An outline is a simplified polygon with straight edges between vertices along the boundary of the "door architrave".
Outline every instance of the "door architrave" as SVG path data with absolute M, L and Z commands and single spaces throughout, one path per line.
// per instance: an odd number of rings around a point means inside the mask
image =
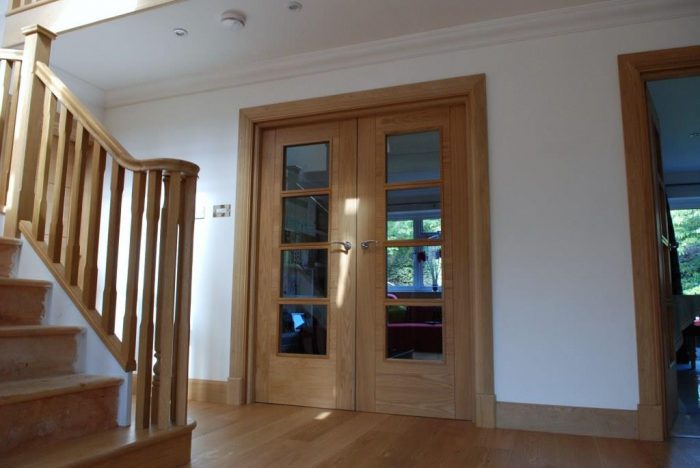
M 639 390 L 638 419 L 638 439 L 662 441 L 667 436 L 665 424 L 665 374 L 662 344 L 661 307 L 654 201 L 653 171 L 646 93 L 646 81 L 700 75 L 700 46 L 687 47 L 619 55 L 618 60 L 627 179 L 635 310 Z
M 238 405 L 252 403 L 254 392 L 254 347 L 257 252 L 258 201 L 260 190 L 260 139 L 262 129 L 374 114 L 407 110 L 452 103 L 463 103 L 465 107 L 465 135 L 467 143 L 466 153 L 468 172 L 466 181 L 469 187 L 468 248 L 470 252 L 467 283 L 473 348 L 471 355 L 473 371 L 475 422 L 478 427 L 496 427 L 496 401 L 494 391 L 489 190 L 485 74 L 475 75 L 297 101 L 241 109 L 239 116 L 239 140 L 237 170 L 236 206 L 230 360 L 230 373 L 228 383 L 228 403 Z

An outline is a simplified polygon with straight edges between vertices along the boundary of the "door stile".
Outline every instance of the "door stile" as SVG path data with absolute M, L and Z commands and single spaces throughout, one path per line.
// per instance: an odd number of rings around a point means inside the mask
M 273 225 L 273 213 L 274 195 L 269 189 L 260 190 L 258 242 L 258 250 L 257 295 L 255 321 L 256 340 L 255 401 L 269 401 L 269 391 L 267 375 L 269 374 L 270 350 L 271 346 L 269 334 L 263 332 L 273 326 L 269 314 L 259 312 L 265 310 L 271 310 L 275 305 L 276 296 L 271 293 L 265 288 L 273 274 L 269 269 L 277 260 L 274 255 L 272 230 L 261 227 Z M 275 150 L 276 130 L 272 129 L 263 131 L 261 149 L 261 181 L 275 180 L 275 164 L 269 164 L 275 157 Z
M 454 312 L 455 352 L 455 415 L 457 419 L 473 420 L 475 393 L 473 360 L 474 352 L 472 336 L 472 312 L 469 307 L 471 303 L 469 286 L 469 242 L 456 242 L 452 233 L 468 233 L 472 231 L 469 225 L 469 195 L 473 189 L 465 176 L 469 174 L 469 163 L 465 150 L 467 146 L 467 126 L 465 104 L 450 106 L 450 176 L 445 179 L 446 204 L 450 203 L 450 234 L 446 234 L 446 240 L 450 246 L 451 273 L 454 281 L 451 298 L 451 307 Z
M 357 282 L 357 322 L 356 373 L 357 377 L 356 392 L 356 403 L 358 411 L 376 412 L 375 397 L 376 353 L 373 336 L 375 328 L 374 319 L 374 310 L 376 299 L 376 284 L 381 282 L 381 277 L 376 276 L 376 264 L 378 260 L 371 249 L 363 249 L 358 245 Z M 376 157 L 358 159 L 357 180 L 358 213 L 357 218 L 357 239 L 361 241 L 367 239 L 378 240 L 377 234 L 374 229 L 375 223 L 375 197 Z M 366 117 L 358 119 L 358 155 L 375 154 L 374 139 L 369 137 L 375 133 L 376 122 L 374 117 Z
M 336 371 L 336 408 L 350 410 L 355 409 L 355 379 L 356 275 L 356 265 L 358 248 L 356 235 L 357 227 L 357 122 L 354 118 L 339 122 L 339 157 L 335 158 L 333 173 L 336 182 L 333 186 L 332 213 L 330 238 L 332 242 L 351 242 L 352 248 L 348 251 L 344 251 L 344 247 L 336 244 L 331 248 L 331 252 L 339 252 L 331 257 L 337 260 L 337 266 L 331 270 L 336 276 L 335 302 L 335 317 L 337 322 L 335 328 L 337 334 L 336 347 L 337 358 Z

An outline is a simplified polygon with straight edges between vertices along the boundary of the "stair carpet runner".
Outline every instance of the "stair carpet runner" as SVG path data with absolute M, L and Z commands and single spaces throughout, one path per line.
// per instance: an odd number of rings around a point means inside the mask
M 0 466 L 13 466 L 12 461 L 16 454 L 40 451 L 66 440 L 116 428 L 117 424 L 118 396 L 121 379 L 89 375 L 76 372 L 80 336 L 85 332 L 80 327 L 43 325 L 52 287 L 50 282 L 16 278 L 15 273 L 20 255 L 21 240 L 0 238 Z

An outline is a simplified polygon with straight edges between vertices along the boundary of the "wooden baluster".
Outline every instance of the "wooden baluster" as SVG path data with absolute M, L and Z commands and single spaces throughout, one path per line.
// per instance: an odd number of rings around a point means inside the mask
M 6 199 L 7 181 L 9 174 L 9 161 L 12 155 L 5 151 L 5 142 L 14 136 L 8 130 L 10 123 L 10 114 L 11 96 L 10 91 L 12 75 L 12 63 L 8 60 L 0 60 L 0 82 L 2 86 L 2 91 L 0 95 L 0 205 L 4 205 Z
M 105 275 L 105 283 L 103 296 L 102 319 L 103 329 L 109 334 L 114 334 L 116 301 L 117 291 L 116 290 L 121 214 L 122 201 L 124 182 L 124 169 L 114 160 L 112 164 L 111 173 L 111 186 L 110 207 L 108 225 L 108 244 Z
M 8 237 L 19 237 L 19 221 L 33 219 L 34 191 L 36 186 L 37 164 L 41 132 L 43 85 L 35 73 L 37 61 L 48 63 L 50 54 L 51 42 L 57 36 L 39 25 L 34 25 L 21 30 L 26 37 L 23 52 L 17 114 L 11 165 L 11 185 L 8 189 L 4 235 Z
M 156 262 L 159 214 L 161 199 L 162 171 L 150 171 L 148 175 L 146 223 L 145 255 L 144 274 L 142 298 L 142 312 L 139 341 L 139 354 L 137 378 L 136 419 L 136 425 L 138 429 L 144 429 L 150 427 L 151 403 L 152 359 L 154 326 L 153 321 L 153 311 L 155 292 Z
M 166 230 L 168 223 L 168 208 L 170 201 L 170 174 L 163 174 L 163 205 L 161 211 L 161 216 L 159 246 L 158 283 L 156 305 L 156 312 L 154 334 L 154 360 L 153 373 L 151 417 L 151 421 L 158 421 L 159 415 L 160 389 L 161 331 L 160 323 L 162 306 L 165 293 L 163 281 L 164 277 L 164 263 Z
M 127 286 L 122 339 L 125 360 L 127 368 L 135 369 L 135 354 L 138 292 L 141 245 L 141 239 L 144 205 L 144 195 L 146 187 L 146 173 L 142 172 L 133 172 L 131 208 L 131 222 L 129 256 L 127 275 Z
M 182 184 L 179 174 L 170 175 L 168 182 L 169 186 L 167 216 L 164 224 L 165 228 L 165 237 L 161 240 L 164 244 L 164 255 L 160 258 L 162 277 L 162 295 L 158 312 L 157 325 L 160 337 L 160 382 L 157 425 L 161 430 L 171 426 L 171 401 L 173 381 L 174 351 L 173 343 L 174 339 L 174 296 L 177 252 L 178 222 L 180 207 L 180 195 Z
M 67 160 L 70 147 L 70 136 L 72 131 L 73 117 L 64 105 L 61 109 L 59 121 L 59 126 L 58 145 L 56 157 L 52 203 L 51 220 L 49 234 L 48 253 L 51 259 L 55 263 L 60 263 L 63 234 L 63 219 L 65 199 L 65 193 L 67 170 Z
M 191 295 L 194 226 L 195 214 L 196 177 L 189 176 L 184 179 L 184 186 L 182 190 L 182 197 L 180 219 L 180 232 L 178 254 L 178 277 L 176 293 L 177 303 L 175 360 L 176 364 L 175 373 L 174 410 L 173 419 L 176 425 L 185 425 L 187 421 L 188 375 L 190 327 L 190 317 Z
M 100 144 L 94 141 L 91 163 L 90 187 L 89 198 L 87 202 L 88 208 L 87 231 L 84 272 L 83 281 L 83 302 L 88 309 L 94 309 L 96 302 L 97 275 L 98 275 L 97 261 L 101 216 L 102 195 L 103 189 L 105 165 L 106 161 L 106 151 Z
M 8 116 L 11 97 L 10 90 L 12 74 L 11 61 L 3 59 L 0 62 L 0 83 L 1 87 L 0 92 L 0 149 L 2 149 L 6 136 L 6 128 L 8 121 Z M 0 152 L 0 158 L 4 159 L 5 154 Z
M 76 134 L 74 161 L 69 207 L 69 218 L 68 237 L 66 249 L 65 273 L 70 285 L 76 285 L 78 282 L 78 276 L 80 257 L 80 238 L 82 215 L 83 198 L 85 186 L 85 174 L 87 165 L 89 146 L 89 135 L 81 123 L 77 123 Z
M 34 207 L 32 221 L 33 233 L 36 240 L 40 242 L 44 242 L 47 206 L 47 199 L 49 172 L 53 134 L 53 126 L 56 109 L 57 101 L 49 89 L 45 87 L 44 108 L 43 121 L 36 176 L 36 187 L 34 193 Z
M 1 149 L 3 157 L 0 163 L 0 204 L 5 205 L 7 201 L 7 197 L 9 188 L 9 181 L 12 158 L 13 145 L 14 141 L 13 139 L 15 131 L 19 93 L 21 62 L 15 60 L 12 64 L 11 90 L 7 91 L 12 95 L 8 97 L 9 105 L 8 113 L 6 115 L 6 126 L 4 134 L 5 135 Z

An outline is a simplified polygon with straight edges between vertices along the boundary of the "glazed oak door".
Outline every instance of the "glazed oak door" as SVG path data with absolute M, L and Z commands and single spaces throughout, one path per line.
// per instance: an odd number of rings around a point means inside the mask
M 256 336 L 255 401 L 327 408 L 354 409 L 355 309 L 355 260 L 357 249 L 355 238 L 356 206 L 356 119 L 311 125 L 263 130 L 261 146 L 261 176 L 259 213 Z
M 470 365 L 469 312 L 466 308 L 467 289 L 466 272 L 468 245 L 466 219 L 468 184 L 465 176 L 465 110 L 461 104 L 436 108 L 361 118 L 358 122 L 358 232 L 357 365 L 357 410 L 447 418 L 473 419 L 473 380 Z

